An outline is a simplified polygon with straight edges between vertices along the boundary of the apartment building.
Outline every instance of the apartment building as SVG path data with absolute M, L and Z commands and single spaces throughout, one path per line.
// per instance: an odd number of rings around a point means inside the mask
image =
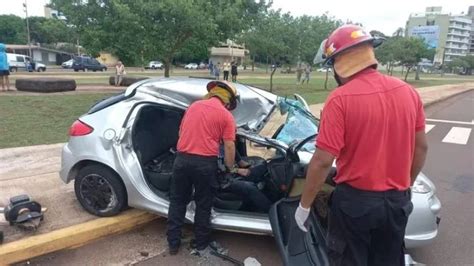
M 441 7 L 427 7 L 425 13 L 411 14 L 406 24 L 406 36 L 418 36 L 424 38 L 429 46 L 436 49 L 436 53 L 434 59 L 434 64 L 441 64 L 450 62 L 453 58 L 468 55 L 473 44 L 471 38 L 473 27 L 473 19 L 471 16 L 462 14 L 458 15 L 447 14 L 443 13 Z

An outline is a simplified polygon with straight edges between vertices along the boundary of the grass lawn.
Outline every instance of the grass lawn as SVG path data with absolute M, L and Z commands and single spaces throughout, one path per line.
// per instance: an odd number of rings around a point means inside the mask
M 0 97 L 0 148 L 56 143 L 68 141 L 68 130 L 70 126 L 78 117 L 86 112 L 92 104 L 112 94 L 79 94 L 77 95 L 55 95 L 33 96 L 6 96 Z
M 45 144 L 64 142 L 68 140 L 68 129 L 74 120 L 87 111 L 90 106 L 99 100 L 112 94 L 101 93 L 81 94 L 61 95 L 52 94 L 36 96 L 21 95 L 13 96 L 0 96 L 0 148 Z M 309 84 L 297 85 L 294 74 L 284 74 L 276 73 L 274 79 L 273 93 L 283 96 L 292 97 L 293 93 L 298 93 L 306 99 L 309 104 L 324 102 L 328 94 L 337 86 L 330 73 L 328 80 L 328 89 L 324 89 L 325 74 L 313 72 Z M 68 72 L 60 73 L 52 73 L 44 72 L 48 74 L 38 73 L 22 75 L 12 74 L 12 84 L 17 77 L 33 77 L 52 76 L 74 78 L 78 84 L 107 85 L 110 73 L 72 73 Z M 474 82 L 474 76 L 446 75 L 442 77 L 438 75 L 421 74 L 421 81 L 415 81 L 414 76 L 410 75 L 409 82 L 416 87 L 421 87 L 468 82 Z M 249 71 L 241 72 L 239 76 L 239 82 L 269 90 L 269 75 L 263 70 L 253 72 Z M 208 76 L 208 71 L 173 71 L 172 76 Z M 143 76 L 162 77 L 162 71 L 137 72 L 129 73 L 133 76 Z M 401 73 L 396 73 L 399 78 Z

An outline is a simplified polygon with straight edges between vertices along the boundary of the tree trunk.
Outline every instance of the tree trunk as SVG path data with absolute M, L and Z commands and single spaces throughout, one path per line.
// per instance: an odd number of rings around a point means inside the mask
M 324 71 L 326 72 L 325 77 L 325 81 L 324 86 L 325 90 L 329 89 L 327 87 L 328 79 L 328 75 L 329 71 Z
M 419 74 L 420 70 L 420 66 L 418 65 L 417 64 L 416 71 L 415 80 L 420 80 Z
M 268 74 L 268 71 L 269 59 L 267 55 L 266 69 L 266 73 Z
M 401 76 L 402 75 L 403 77 L 404 73 L 404 66 L 402 66 Z
M 252 61 L 252 72 L 254 72 L 255 64 L 255 56 L 254 54 Z
M 270 92 L 272 92 L 273 86 L 273 77 L 276 70 L 276 66 L 275 68 L 272 68 L 272 70 L 270 78 Z
M 407 78 L 409 73 L 411 69 L 411 65 L 410 67 L 407 67 L 404 80 L 407 81 Z
M 165 62 L 165 66 L 164 77 L 168 77 L 166 78 L 170 77 L 170 73 L 171 61 L 170 59 L 166 59 Z

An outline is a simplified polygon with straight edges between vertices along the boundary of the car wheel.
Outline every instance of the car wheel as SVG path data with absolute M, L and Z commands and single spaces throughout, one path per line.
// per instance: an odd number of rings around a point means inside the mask
M 15 67 L 11 67 L 10 70 L 10 72 L 17 72 L 17 68 Z
M 78 69 L 74 69 L 74 72 L 78 72 L 79 70 Z
M 77 199 L 85 210 L 94 215 L 102 217 L 114 216 L 127 207 L 127 197 L 125 188 L 118 175 L 110 169 L 100 165 L 88 165 L 80 170 L 75 180 L 74 186 Z

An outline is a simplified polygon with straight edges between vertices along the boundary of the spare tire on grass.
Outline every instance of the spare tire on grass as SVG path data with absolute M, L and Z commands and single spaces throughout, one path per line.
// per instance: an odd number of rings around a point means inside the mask
M 76 84 L 75 80 L 71 79 L 53 78 L 21 78 L 16 80 L 15 85 L 18 91 L 34 92 L 45 93 L 59 92 L 70 91 L 74 91 L 76 88 Z
M 132 84 L 142 80 L 149 79 L 148 77 L 135 77 L 123 76 L 122 79 L 121 83 L 118 85 L 123 86 L 128 86 L 132 85 Z M 110 76 L 109 79 L 109 85 L 115 85 L 115 76 Z

